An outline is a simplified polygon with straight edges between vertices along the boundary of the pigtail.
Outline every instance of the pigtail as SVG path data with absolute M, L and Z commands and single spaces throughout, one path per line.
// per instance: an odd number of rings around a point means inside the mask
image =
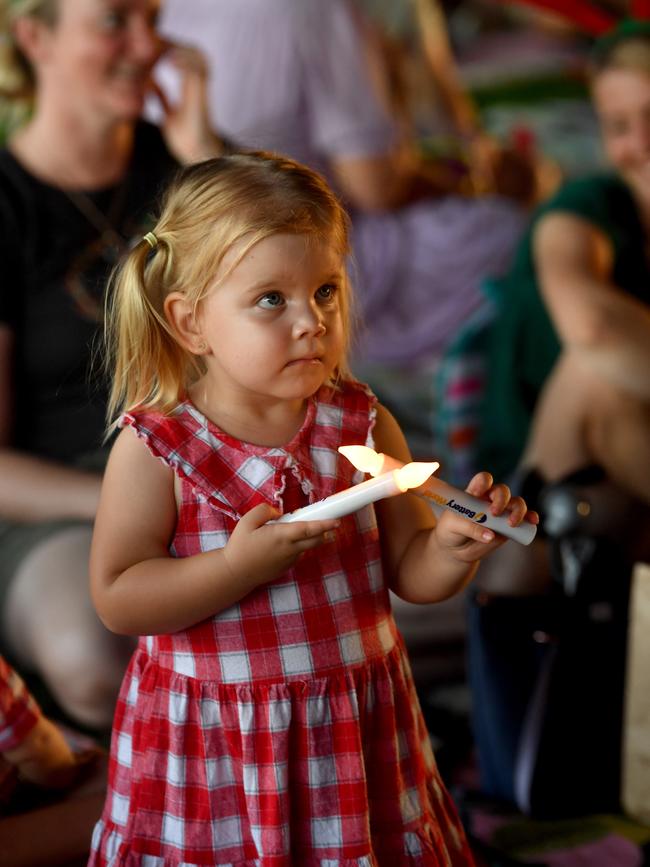
M 109 434 L 115 427 L 120 414 L 136 407 L 149 408 L 154 407 L 162 413 L 171 411 L 177 404 L 184 384 L 190 375 L 190 368 L 195 365 L 194 360 L 177 341 L 164 314 L 164 299 L 173 276 L 174 266 L 172 252 L 164 238 L 156 238 L 155 249 L 145 236 L 113 273 L 110 281 L 107 302 L 105 334 L 107 350 L 106 363 L 112 377 L 112 382 L 107 411 Z
M 166 191 L 156 227 L 142 238 L 113 273 L 107 293 L 105 363 L 112 381 L 107 411 L 109 435 L 115 428 L 120 415 L 137 407 L 169 415 L 207 370 L 203 356 L 193 354 L 165 317 L 165 299 L 172 293 L 180 293 L 194 312 L 254 244 L 271 235 L 285 231 L 328 240 L 343 257 L 348 253 L 348 219 L 341 205 L 319 175 L 287 158 L 260 152 L 235 154 L 182 167 Z M 351 302 L 348 282 L 345 278 L 341 290 L 341 310 L 346 338 L 350 332 Z M 240 248 L 224 274 L 221 266 L 226 255 L 237 244 Z M 345 377 L 349 372 L 343 355 L 333 378 Z

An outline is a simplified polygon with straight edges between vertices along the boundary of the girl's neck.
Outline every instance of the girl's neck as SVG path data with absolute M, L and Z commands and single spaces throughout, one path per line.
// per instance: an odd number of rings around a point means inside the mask
M 10 149 L 25 168 L 41 180 L 54 186 L 72 189 L 92 190 L 110 186 L 121 180 L 128 164 L 133 145 L 134 125 L 131 121 L 104 123 L 69 116 L 52 119 L 45 110 L 38 110 L 30 122 L 17 132 L 9 142 Z
M 243 402 L 229 403 L 211 400 L 199 381 L 189 390 L 189 398 L 196 408 L 225 433 L 241 441 L 254 445 L 271 448 L 284 446 L 291 442 L 300 430 L 306 417 L 308 400 L 278 401 L 266 405 L 258 404 L 252 406 Z

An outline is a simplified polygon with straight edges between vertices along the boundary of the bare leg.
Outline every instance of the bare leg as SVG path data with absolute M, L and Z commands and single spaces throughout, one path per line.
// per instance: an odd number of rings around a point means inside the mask
M 539 401 L 523 462 L 524 466 L 535 467 L 544 478 L 553 482 L 590 463 L 599 464 L 613 481 L 630 494 L 650 504 L 650 405 L 610 385 L 587 369 L 570 353 L 564 353 L 556 365 Z
M 603 466 L 612 480 L 640 500 L 650 505 L 650 403 L 645 403 L 622 393 L 613 393 L 608 390 L 602 396 L 601 411 L 592 415 L 588 420 L 586 435 L 588 447 L 596 462 Z
M 536 468 L 542 477 L 549 481 L 554 481 L 592 461 L 586 442 L 586 419 L 589 406 L 599 399 L 590 376 L 586 376 L 584 371 L 570 355 L 564 354 L 559 359 L 546 383 L 537 405 L 526 449 L 522 461 L 523 466 Z
M 61 706 L 71 717 L 88 726 L 102 728 L 110 726 L 116 697 L 125 667 L 133 647 L 133 640 L 112 635 L 100 622 L 93 608 L 89 593 L 88 562 L 92 528 L 80 526 L 65 529 L 41 544 L 26 557 L 15 576 L 8 595 L 3 629 L 11 651 L 25 668 L 37 671 Z

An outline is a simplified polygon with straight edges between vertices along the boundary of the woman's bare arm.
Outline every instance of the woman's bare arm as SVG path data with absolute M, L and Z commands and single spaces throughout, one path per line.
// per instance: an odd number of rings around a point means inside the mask
M 562 344 L 576 353 L 584 364 L 614 385 L 645 400 L 650 399 L 650 377 L 646 374 L 650 366 L 650 306 L 622 291 L 611 282 L 612 254 L 611 245 L 605 235 L 584 219 L 569 214 L 555 213 L 542 218 L 535 232 L 533 248 L 541 292 Z
M 5 518 L 18 521 L 39 521 L 66 518 L 93 519 L 99 497 L 101 480 L 98 475 L 73 469 L 20 452 L 12 448 L 13 406 L 12 364 L 14 336 L 8 326 L 0 325 L 0 515 Z

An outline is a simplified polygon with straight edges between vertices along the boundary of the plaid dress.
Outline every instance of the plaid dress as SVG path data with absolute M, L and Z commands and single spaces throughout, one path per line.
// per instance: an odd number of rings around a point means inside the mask
M 0 655 L 0 753 L 17 748 L 27 737 L 41 717 L 41 711 L 22 679 L 12 667 Z
M 303 555 L 290 570 L 204 622 L 174 634 L 142 637 L 123 682 L 114 720 L 107 801 L 95 830 L 90 864 L 132 867 L 227 867 L 436 867 L 473 864 L 454 806 L 440 783 L 400 637 L 393 620 L 382 570 L 375 511 L 371 506 L 343 519 L 333 541 Z M 361 475 L 336 451 L 339 444 L 373 444 L 374 399 L 361 385 L 349 381 L 337 390 L 325 387 L 310 401 L 302 429 L 286 447 L 270 448 L 243 443 L 221 432 L 188 402 L 171 417 L 139 412 L 123 417 L 153 453 L 174 469 L 180 484 L 180 509 L 170 554 L 183 557 L 224 546 L 239 517 L 263 501 L 288 512 L 362 481 Z

